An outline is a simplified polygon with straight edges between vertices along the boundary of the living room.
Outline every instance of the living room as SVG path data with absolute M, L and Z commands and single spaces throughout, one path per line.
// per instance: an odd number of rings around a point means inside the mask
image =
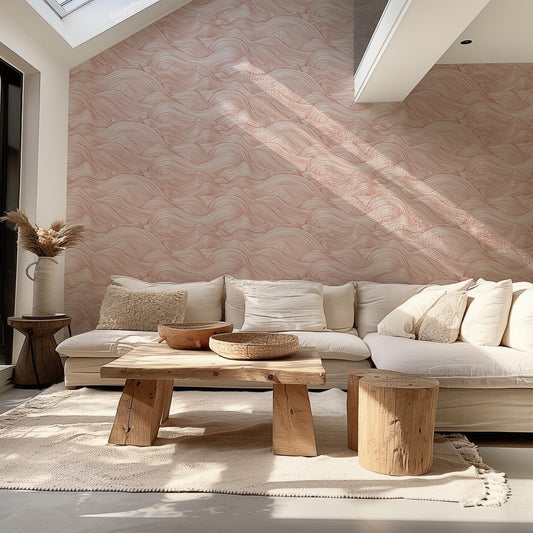
M 359 281 L 406 284 L 451 284 L 465 279 L 533 283 L 533 184 L 531 112 L 533 69 L 529 47 L 519 41 L 528 2 L 477 1 L 444 3 L 398 2 L 385 2 L 315 1 L 267 2 L 235 0 L 141 2 L 141 11 L 128 18 L 128 2 L 112 1 L 93 36 L 88 12 L 103 2 L 94 0 L 61 19 L 41 0 L 14 3 L 2 0 L 0 7 L 0 58 L 24 74 L 19 208 L 43 227 L 60 217 L 86 228 L 83 242 L 59 257 L 58 309 L 70 317 L 73 336 L 94 329 L 111 276 L 126 276 L 147 282 L 209 282 L 223 276 L 256 280 L 308 280 L 333 286 Z M 193 531 L 192 519 L 203 520 L 202 527 L 252 528 L 310 529 L 352 530 L 377 528 L 394 531 L 424 529 L 526 528 L 533 518 L 526 502 L 532 486 L 530 437 L 525 433 L 486 436 L 479 443 L 484 461 L 507 474 L 513 495 L 500 508 L 462 509 L 450 503 L 397 500 L 343 500 L 254 497 L 201 493 L 122 494 L 3 491 L 2 518 L 19 519 L 31 509 L 32 521 L 52 521 L 51 508 L 63 514 L 63 527 L 76 530 L 117 530 L 123 516 L 137 530 L 176 527 Z M 24 272 L 35 256 L 19 249 L 16 265 L 15 315 L 31 311 L 33 286 Z M 504 30 L 511 27 L 517 40 L 511 57 L 512 38 L 502 33 L 495 49 L 493 27 L 482 31 L 485 20 L 505 20 Z M 13 363 L 22 346 L 23 335 L 13 336 Z M 404 41 L 418 27 L 418 39 Z M 10 389 L 10 395 L 23 395 L 23 389 Z M 80 512 L 61 509 L 79 505 Z

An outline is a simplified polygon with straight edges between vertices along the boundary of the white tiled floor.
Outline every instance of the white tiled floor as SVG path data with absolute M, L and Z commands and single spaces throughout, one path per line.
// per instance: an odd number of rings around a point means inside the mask
M 457 504 L 400 500 L 361 500 L 298 498 L 280 498 L 210 494 L 168 494 L 84 493 L 0 491 L 0 531 L 12 533 L 114 532 L 215 532 L 342 532 L 440 533 L 447 532 L 499 533 L 503 531 L 513 533 L 533 531 L 533 435 L 493 436 L 471 434 L 468 438 L 479 444 L 480 453 L 487 464 L 507 473 L 512 493 L 508 502 L 499 508 L 464 508 Z M 10 409 L 25 398 L 39 392 L 35 390 L 12 389 L 0 396 L 0 412 Z

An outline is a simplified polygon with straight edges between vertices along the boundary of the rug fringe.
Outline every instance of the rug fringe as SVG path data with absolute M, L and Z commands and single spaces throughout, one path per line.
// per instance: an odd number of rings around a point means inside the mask
M 493 507 L 500 506 L 508 500 L 511 491 L 506 479 L 506 474 L 495 470 L 484 462 L 478 451 L 478 446 L 471 442 L 463 434 L 457 433 L 444 435 L 454 446 L 464 459 L 468 463 L 475 467 L 479 477 L 484 484 L 486 491 L 485 497 L 478 500 L 473 500 L 464 504 L 465 507 L 476 506 L 480 506 Z

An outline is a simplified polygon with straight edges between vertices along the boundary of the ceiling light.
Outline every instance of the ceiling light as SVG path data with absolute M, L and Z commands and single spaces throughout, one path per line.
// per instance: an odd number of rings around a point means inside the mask
M 467 39 L 460 41 L 460 44 L 463 45 L 467 45 L 472 43 L 472 40 L 468 39 Z

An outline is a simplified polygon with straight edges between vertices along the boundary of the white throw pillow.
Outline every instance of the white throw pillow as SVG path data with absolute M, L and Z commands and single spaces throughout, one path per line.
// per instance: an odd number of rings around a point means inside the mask
M 459 340 L 479 345 L 496 346 L 500 344 L 506 327 L 511 306 L 513 292 L 512 281 L 509 279 L 496 282 L 479 279 L 475 286 L 467 291 L 468 295 L 467 309 L 461 327 Z
M 411 297 L 392 311 L 378 323 L 377 329 L 380 334 L 415 339 L 417 327 L 420 323 L 427 313 L 446 292 L 444 289 L 427 288 Z
M 248 280 L 243 283 L 245 302 L 245 319 L 240 331 L 285 331 L 289 330 L 304 331 L 321 331 L 326 330 L 326 319 L 324 314 L 322 285 L 318 283 L 299 281 L 254 281 Z
M 185 283 L 163 282 L 155 282 L 151 283 L 126 276 L 111 275 L 112 284 L 124 287 L 133 290 L 153 291 L 157 292 L 180 291 L 180 290 L 187 291 L 188 295 L 187 304 L 185 310 L 184 322 L 200 322 L 219 321 L 222 317 L 222 297 L 224 282 L 224 278 L 220 277 L 208 282 L 191 282 Z
M 417 338 L 420 340 L 445 343 L 452 343 L 456 341 L 458 337 L 465 312 L 468 298 L 466 291 L 458 291 L 443 295 L 428 311 L 426 315 L 423 319 L 418 330 Z
M 511 309 L 509 315 L 507 326 L 502 339 L 503 345 L 521 350 L 533 352 L 533 284 L 528 282 L 517 282 L 513 284 L 513 293 Z
M 106 290 L 100 309 L 99 322 L 95 329 L 146 331 L 156 331 L 160 323 L 177 323 L 183 321 L 187 297 L 187 291 L 146 291 L 130 290 L 124 287 L 109 285 Z
M 355 291 L 354 284 L 352 282 L 339 286 L 334 286 L 322 285 L 323 291 L 323 302 L 326 319 L 327 328 L 334 331 L 349 332 L 354 333 Z M 250 280 L 238 279 L 226 274 L 225 279 L 226 298 L 225 299 L 225 320 L 234 324 L 235 329 L 241 329 L 244 322 L 245 312 L 245 302 L 243 284 Z M 292 283 L 310 283 L 306 281 L 293 280 Z M 277 281 L 273 283 L 281 283 Z

